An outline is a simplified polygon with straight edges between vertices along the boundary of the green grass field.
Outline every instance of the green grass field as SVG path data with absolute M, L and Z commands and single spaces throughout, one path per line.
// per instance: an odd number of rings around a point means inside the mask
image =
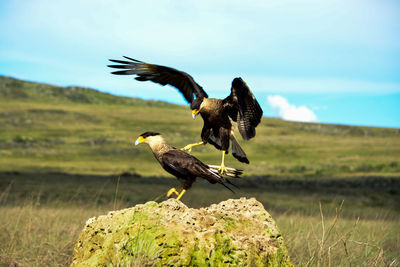
M 143 176 L 165 175 L 164 171 L 155 164 L 153 157 L 146 146 L 133 147 L 132 142 L 144 131 L 155 131 L 163 134 L 168 143 L 177 147 L 199 141 L 202 124 L 201 118 L 192 121 L 190 111 L 187 107 L 159 102 L 117 97 L 78 87 L 63 88 L 0 77 L 0 171 L 24 171 L 57 172 L 88 174 L 117 174 L 126 172 L 139 174 Z M 265 117 L 257 128 L 257 137 L 247 142 L 237 138 L 250 158 L 251 165 L 241 164 L 231 156 L 227 156 L 227 162 L 230 166 L 245 169 L 246 175 L 275 175 L 304 177 L 345 176 L 391 176 L 398 177 L 400 173 L 400 129 L 394 129 L 291 122 Z M 212 147 L 208 145 L 194 149 L 193 154 L 209 164 L 220 164 L 221 154 Z
M 163 171 L 145 144 L 136 147 L 131 144 L 138 135 L 148 130 L 161 132 L 169 144 L 179 147 L 200 140 L 201 119 L 192 120 L 187 107 L 160 102 L 118 97 L 79 87 L 64 88 L 0 77 L 0 214 L 0 266 L 66 266 L 70 263 L 73 245 L 86 220 L 114 209 L 124 208 L 152 200 L 163 201 L 167 190 L 178 183 Z M 245 142 L 238 138 L 251 162 L 250 166 L 234 160 L 229 154 L 226 165 L 245 169 L 245 177 L 235 181 L 241 189 L 234 194 L 222 187 L 199 180 L 181 200 L 190 207 L 197 208 L 231 198 L 256 197 L 275 218 L 285 238 L 293 263 L 298 266 L 400 266 L 400 234 L 400 130 L 396 129 L 291 122 L 264 117 L 257 131 L 256 139 Z M 192 154 L 209 164 L 220 164 L 220 153 L 208 145 L 194 149 Z

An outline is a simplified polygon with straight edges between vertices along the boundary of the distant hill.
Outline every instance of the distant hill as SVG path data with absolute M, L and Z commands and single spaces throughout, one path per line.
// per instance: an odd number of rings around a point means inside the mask
M 61 87 L 45 84 L 24 81 L 0 75 L 0 171 L 27 171 L 108 174 L 125 173 L 136 173 L 144 176 L 165 174 L 155 161 L 149 149 L 143 145 L 135 147 L 131 143 L 140 134 L 149 130 L 161 132 L 172 146 L 182 147 L 186 144 L 199 141 L 202 121 L 199 117 L 194 122 L 187 107 L 158 101 L 149 101 L 133 98 L 115 96 L 87 88 L 75 87 Z M 328 176 L 400 176 L 400 133 L 399 129 L 292 122 L 264 117 L 257 131 L 257 137 L 247 142 L 238 138 L 252 163 L 248 165 L 235 161 L 230 154 L 227 158 L 227 165 L 244 169 L 248 175 L 269 175 L 320 178 Z M 208 145 L 194 150 L 192 154 L 210 164 L 220 164 L 220 153 Z
M 172 107 L 177 105 L 167 103 L 160 101 L 145 101 L 137 98 L 133 98 L 116 96 L 107 93 L 103 93 L 93 89 L 75 86 L 61 87 L 48 84 L 25 81 L 5 76 L 0 76 L 0 97 L 11 100 L 20 100 L 40 102 L 59 103 L 59 102 L 66 103 L 100 104 L 131 105 L 160 106 L 167 106 Z

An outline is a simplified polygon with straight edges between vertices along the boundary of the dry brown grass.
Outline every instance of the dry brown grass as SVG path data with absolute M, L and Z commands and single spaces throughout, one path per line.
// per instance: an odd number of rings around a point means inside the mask
M 293 263 L 298 266 L 399 266 L 400 234 L 398 228 L 398 221 L 382 218 L 374 220 L 345 219 L 340 217 L 340 206 L 337 215 L 326 218 L 321 209 L 321 213 L 314 216 L 307 216 L 299 214 L 282 214 L 275 217 L 284 236 Z M 0 210 L 1 214 L 0 221 L 0 263 L 5 266 L 66 266 L 70 264 L 73 246 L 86 220 L 90 217 L 106 213 L 108 209 L 104 207 L 102 208 L 74 207 L 62 208 L 42 207 L 32 203 L 21 206 L 15 207 L 2 206 Z
M 254 197 L 261 202 L 276 220 L 284 238 L 293 263 L 298 266 L 399 266 L 400 239 L 398 203 L 398 194 L 385 188 L 360 186 L 345 188 L 339 187 L 332 182 L 317 189 L 303 185 L 293 188 L 291 183 L 277 187 L 267 183 L 263 184 L 260 179 L 247 177 L 241 184 L 241 188 L 236 195 L 227 190 L 200 180 L 194 186 L 183 198 L 183 202 L 190 207 L 203 207 L 229 198 Z M 40 175 L 36 174 L 3 174 L 0 179 L 0 266 L 68 266 L 70 262 L 74 243 L 88 218 L 106 213 L 110 210 L 123 208 L 156 199 L 160 201 L 164 200 L 166 191 L 178 183 L 175 179 L 157 178 L 82 176 L 71 176 L 59 174 Z M 344 204 L 339 204 L 345 199 Z
M 342 204 L 338 207 L 335 216 L 326 218 L 320 203 L 320 216 L 288 215 L 284 215 L 277 217 L 277 221 L 283 233 L 293 263 L 298 266 L 390 266 L 399 266 L 400 262 L 400 231 L 398 228 L 398 221 L 387 218 L 378 218 L 374 220 L 360 220 L 360 218 L 349 219 L 341 218 Z
M 4 206 L 0 208 L 0 264 L 6 266 L 68 266 L 71 260 L 73 246 L 77 237 L 82 229 L 87 218 L 106 212 L 103 210 L 97 210 L 77 207 L 61 208 L 41 207 L 34 204 L 15 207 L 10 207 Z

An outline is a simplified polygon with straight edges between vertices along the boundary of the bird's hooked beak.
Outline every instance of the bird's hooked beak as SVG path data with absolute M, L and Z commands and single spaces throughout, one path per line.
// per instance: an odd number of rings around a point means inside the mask
M 194 120 L 197 114 L 198 116 L 199 110 L 200 109 L 193 109 L 192 112 L 192 117 Z
M 139 136 L 135 142 L 135 145 L 139 145 L 140 143 L 144 143 L 146 140 L 146 138 L 144 138 L 141 136 Z

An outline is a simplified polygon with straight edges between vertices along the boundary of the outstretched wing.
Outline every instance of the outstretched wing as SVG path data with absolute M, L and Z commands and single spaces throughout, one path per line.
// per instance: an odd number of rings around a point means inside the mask
M 110 61 L 121 65 L 108 65 L 108 67 L 122 69 L 122 70 L 112 72 L 112 74 L 121 75 L 137 75 L 136 80 L 141 81 L 151 81 L 159 84 L 164 86 L 166 85 L 170 85 L 176 88 L 181 92 L 188 103 L 192 103 L 194 96 L 199 97 L 208 97 L 207 93 L 203 90 L 201 86 L 196 83 L 192 77 L 188 74 L 184 72 L 168 67 L 152 64 L 147 63 L 140 61 L 125 56 L 123 57 L 130 61 L 122 60 L 118 60 L 110 59 Z
M 256 126 L 260 123 L 262 116 L 263 112 L 259 104 L 255 98 L 251 91 L 245 82 L 240 78 L 235 78 L 232 83 L 231 94 L 226 98 L 223 101 L 224 106 L 233 121 L 237 122 L 239 131 L 244 140 L 249 140 L 255 136 L 255 130 Z

